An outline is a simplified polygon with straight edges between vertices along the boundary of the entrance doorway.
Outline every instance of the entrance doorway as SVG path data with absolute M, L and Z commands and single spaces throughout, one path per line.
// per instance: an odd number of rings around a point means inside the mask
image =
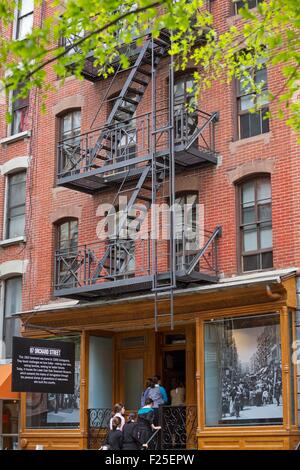
M 163 354 L 162 382 L 167 392 L 169 400 L 169 404 L 172 405 L 172 395 L 171 391 L 183 386 L 185 389 L 186 375 L 186 357 L 185 349 L 182 350 L 164 351 Z
M 192 328 L 183 330 L 162 333 L 159 340 L 160 350 L 159 356 L 160 360 L 159 369 L 162 380 L 162 384 L 166 389 L 168 397 L 168 404 L 160 407 L 159 412 L 160 425 L 162 426 L 158 448 L 163 450 L 184 449 L 193 449 L 197 448 L 196 438 L 197 416 L 197 408 L 194 400 L 195 396 L 195 356 L 192 343 L 193 335 Z
M 18 438 L 19 408 L 19 402 L 15 400 L 0 400 L 0 406 L 1 410 L 0 414 L 1 418 L 0 429 L 0 449 L 5 450 L 14 450 L 18 449 Z

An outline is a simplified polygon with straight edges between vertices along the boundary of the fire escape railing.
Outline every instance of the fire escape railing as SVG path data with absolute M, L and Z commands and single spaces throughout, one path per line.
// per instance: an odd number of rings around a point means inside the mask
M 97 169 L 104 172 L 106 168 L 112 166 L 116 169 L 129 165 L 140 165 L 139 159 L 150 155 L 152 126 L 151 113 L 147 113 L 116 124 L 102 127 L 80 135 L 66 139 L 58 143 L 58 165 L 57 174 L 58 182 L 64 178 L 80 174 L 86 174 L 93 170 Z M 183 106 L 175 110 L 175 125 L 174 133 L 175 151 L 180 148 L 188 150 L 193 147 L 215 152 L 215 124 L 218 118 L 218 113 L 209 114 L 198 109 L 190 112 Z M 168 152 L 168 145 L 167 132 L 169 112 L 167 108 L 157 111 L 156 121 L 161 131 L 157 139 L 156 152 Z M 95 148 L 100 134 L 104 136 L 102 144 L 96 153 Z
M 139 238 L 135 240 L 125 239 L 104 240 L 79 246 L 77 250 L 63 250 L 55 252 L 55 290 L 78 288 L 86 286 L 91 286 L 105 282 L 151 275 L 151 259 L 154 241 L 149 238 L 145 239 Z M 176 272 L 188 275 L 193 271 L 217 277 L 218 273 L 218 238 L 221 229 L 217 228 L 214 232 L 205 231 L 199 232 L 192 240 L 190 234 L 178 234 L 176 240 Z M 168 258 L 170 254 L 170 244 L 168 240 L 158 240 L 157 243 L 160 256 L 159 269 L 159 274 L 163 274 L 168 271 Z

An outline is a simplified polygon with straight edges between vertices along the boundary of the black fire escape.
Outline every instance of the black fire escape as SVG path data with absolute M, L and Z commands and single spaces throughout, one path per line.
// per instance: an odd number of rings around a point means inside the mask
M 216 282 L 218 278 L 217 241 L 222 232 L 219 226 L 210 232 L 203 230 L 197 234 L 197 243 L 190 249 L 184 239 L 185 231 L 180 237 L 180 243 L 176 240 L 175 215 L 171 210 L 169 217 L 170 236 L 168 240 L 147 236 L 155 230 L 151 224 L 146 234 L 143 225 L 149 219 L 148 211 L 151 207 L 151 220 L 155 220 L 155 203 L 161 202 L 162 196 L 173 206 L 175 199 L 175 176 L 184 170 L 210 164 L 217 165 L 217 154 L 215 150 L 215 124 L 219 118 L 217 112 L 210 114 L 198 109 L 190 110 L 184 105 L 174 110 L 174 70 L 171 62 L 169 74 L 169 96 L 167 104 L 161 107 L 157 102 L 156 83 L 156 72 L 159 62 L 169 56 L 167 52 L 170 46 L 169 34 L 162 33 L 157 40 L 147 35 L 142 46 L 136 47 L 121 91 L 111 102 L 111 110 L 104 126 L 81 135 L 60 142 L 58 146 L 58 160 L 57 185 L 95 195 L 108 190 L 115 193 L 113 205 L 119 202 L 121 196 L 127 196 L 127 204 L 120 212 L 114 232 L 108 237 L 90 244 L 78 246 L 76 251 L 61 251 L 56 253 L 55 268 L 55 296 L 81 299 L 93 299 L 104 296 L 151 290 L 156 294 L 156 321 L 160 315 L 157 307 L 159 291 L 170 294 L 170 311 L 173 311 L 173 293 L 175 288 L 201 282 Z M 152 88 L 152 111 L 141 115 L 135 114 L 148 86 Z M 84 74 L 87 79 L 94 81 L 99 79 L 89 56 Z M 113 211 L 106 214 L 107 220 L 114 215 Z M 116 75 L 126 72 L 117 68 Z M 144 216 L 136 218 L 136 210 Z M 127 236 L 130 230 L 134 237 Z

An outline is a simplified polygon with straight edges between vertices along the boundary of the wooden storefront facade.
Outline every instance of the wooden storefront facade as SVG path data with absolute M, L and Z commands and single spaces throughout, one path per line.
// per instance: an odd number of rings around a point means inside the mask
M 194 288 L 177 292 L 175 298 L 175 328 L 171 331 L 168 324 L 162 324 L 157 333 L 153 329 L 153 300 L 151 295 L 124 300 L 120 299 L 99 304 L 79 305 L 58 310 L 23 314 L 23 336 L 49 338 L 54 334 L 64 336 L 72 334 L 80 337 L 80 387 L 79 426 L 75 429 L 29 427 L 26 418 L 26 394 L 22 394 L 20 445 L 21 449 L 33 449 L 40 444 L 46 449 L 88 449 L 88 411 L 91 402 L 96 403 L 99 390 L 93 381 L 91 350 L 91 338 L 109 338 L 113 349 L 107 365 L 111 373 L 111 403 L 124 402 L 127 408 L 132 408 L 130 381 L 125 375 L 139 370 L 140 380 L 144 383 L 149 376 L 159 373 L 165 385 L 171 386 L 173 379 L 185 381 L 187 406 L 195 405 L 197 410 L 197 424 L 195 434 L 196 447 L 201 450 L 236 449 L 293 449 L 300 440 L 298 417 L 297 369 L 292 363 L 293 345 L 296 339 L 295 323 L 296 301 L 296 279 L 294 275 L 283 278 L 274 276 L 254 279 L 247 283 L 229 283 L 208 288 Z M 208 360 L 216 360 L 215 342 L 210 344 L 207 352 L 207 331 L 220 320 L 247 319 L 247 324 L 254 319 L 261 325 L 261 319 L 272 315 L 278 318 L 279 345 L 273 348 L 273 354 L 280 354 L 282 385 L 280 404 L 282 415 L 280 422 L 248 424 L 227 416 L 228 424 L 223 420 L 223 412 L 218 424 L 214 424 L 208 415 L 209 407 L 207 396 L 210 384 L 205 383 L 215 379 L 214 369 L 208 370 Z M 180 369 L 177 377 L 175 370 Z M 168 303 L 166 299 L 165 310 Z

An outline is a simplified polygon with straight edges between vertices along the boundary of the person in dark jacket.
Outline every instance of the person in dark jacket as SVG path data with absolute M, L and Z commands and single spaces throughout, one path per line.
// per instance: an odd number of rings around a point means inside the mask
M 120 450 L 122 449 L 123 441 L 123 435 L 121 430 L 119 429 L 121 424 L 121 419 L 117 416 L 115 416 L 112 420 L 112 428 L 109 432 L 107 436 L 104 444 L 102 448 L 104 450 L 108 449 L 109 450 Z
M 123 443 L 122 450 L 140 450 L 140 444 L 138 440 L 137 429 L 137 424 L 135 420 L 135 414 L 130 412 L 129 417 L 127 423 L 124 425 L 123 430 Z
M 138 440 L 142 448 L 143 446 L 147 447 L 147 443 L 152 435 L 153 431 L 157 430 L 162 428 L 159 426 L 154 426 L 154 412 L 153 410 L 154 402 L 151 398 L 147 398 L 144 407 L 140 408 L 138 412 L 137 427 L 137 434 Z

